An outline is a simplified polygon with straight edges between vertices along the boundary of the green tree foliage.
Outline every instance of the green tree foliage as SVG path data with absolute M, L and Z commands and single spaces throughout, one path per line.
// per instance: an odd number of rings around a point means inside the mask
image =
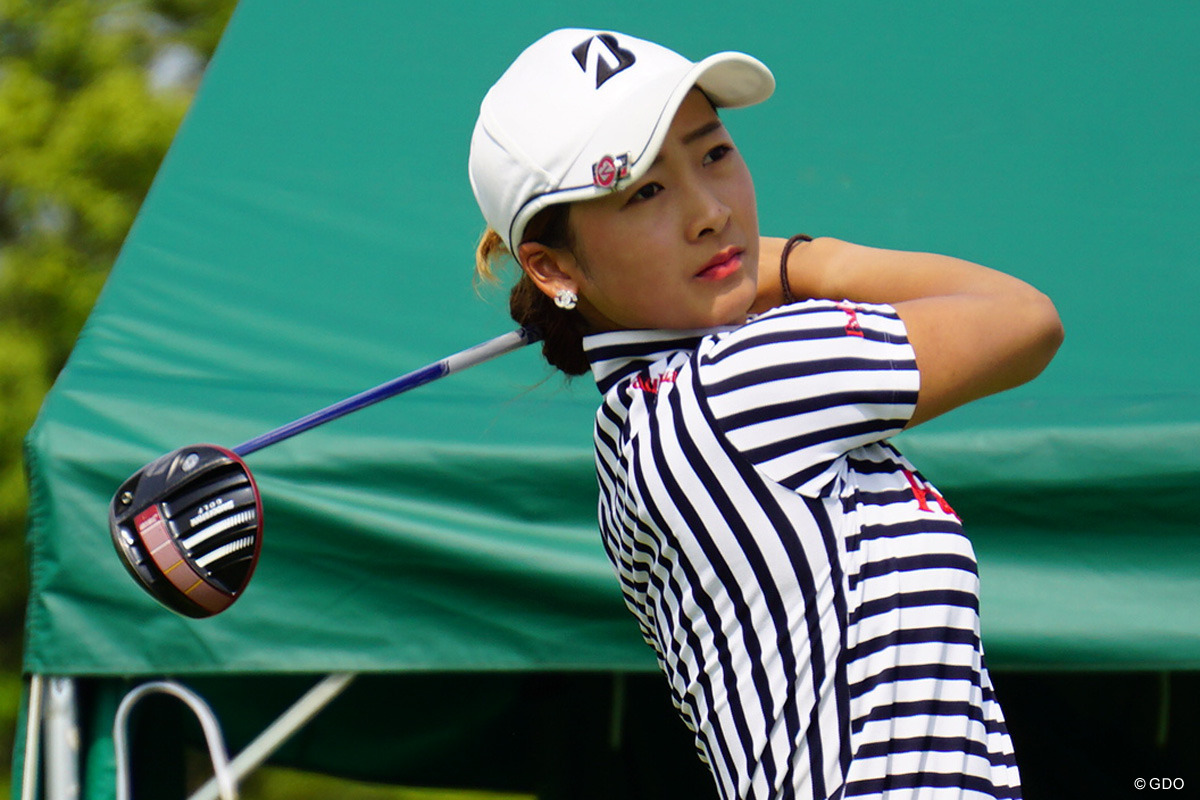
M 7 763 L 15 714 L 24 602 L 27 588 L 23 544 L 27 505 L 21 446 L 45 394 L 64 363 L 190 101 L 200 74 L 214 49 L 237 0 L 0 0 L 0 577 L 0 674 L 8 677 L 0 688 L 0 764 Z

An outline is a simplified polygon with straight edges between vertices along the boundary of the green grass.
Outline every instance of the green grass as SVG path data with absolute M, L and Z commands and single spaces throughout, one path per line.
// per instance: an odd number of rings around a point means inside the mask
M 266 767 L 251 775 L 239 789 L 240 800 L 327 800 L 332 797 L 341 800 L 536 800 L 534 795 L 445 789 L 399 787 L 350 781 L 302 771 L 275 767 Z

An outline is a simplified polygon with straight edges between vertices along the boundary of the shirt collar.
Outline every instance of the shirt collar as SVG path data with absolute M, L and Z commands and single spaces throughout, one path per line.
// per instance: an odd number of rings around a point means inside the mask
M 592 372 L 601 393 L 605 394 L 620 381 L 646 369 L 652 364 L 680 352 L 693 352 L 705 336 L 731 329 L 731 327 L 717 327 L 707 329 L 685 330 L 621 330 L 586 335 L 583 339 L 583 348 L 590 362 Z

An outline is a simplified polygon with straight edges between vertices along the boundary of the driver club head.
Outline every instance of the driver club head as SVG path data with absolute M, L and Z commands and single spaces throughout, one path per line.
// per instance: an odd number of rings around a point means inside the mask
M 180 448 L 149 463 L 119 486 L 110 505 L 109 524 L 114 546 L 130 574 L 153 598 L 180 614 L 195 618 L 210 617 L 225 610 L 241 595 L 257 564 L 262 540 L 262 506 L 258 488 L 248 467 L 235 452 L 218 446 L 201 444 Z

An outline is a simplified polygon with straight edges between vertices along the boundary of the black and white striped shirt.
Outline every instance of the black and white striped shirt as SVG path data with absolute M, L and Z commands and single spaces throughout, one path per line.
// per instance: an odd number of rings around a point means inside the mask
M 776 308 L 738 327 L 707 331 L 620 331 L 587 336 L 584 343 L 604 401 L 597 414 L 595 432 L 601 534 L 628 603 L 668 680 L 672 696 L 724 798 L 1009 798 L 1021 796 L 1012 746 L 986 668 L 979 635 L 978 582 L 974 553 L 951 506 L 886 439 L 903 429 L 915 406 L 920 379 L 904 325 L 891 307 L 820 300 Z

